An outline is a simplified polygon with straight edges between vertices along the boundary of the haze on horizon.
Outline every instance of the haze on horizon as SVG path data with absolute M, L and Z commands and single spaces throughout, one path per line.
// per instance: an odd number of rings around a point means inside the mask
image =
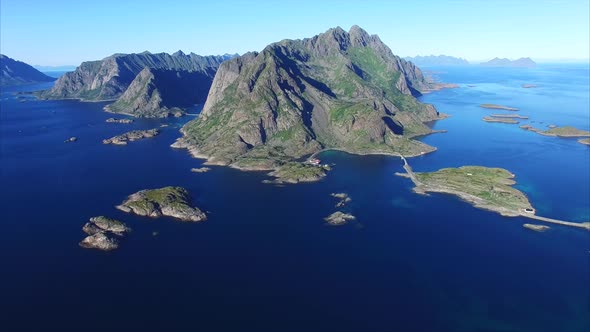
M 173 5 L 164 4 L 154 5 L 137 0 L 123 1 L 106 0 L 99 2 L 84 3 L 70 0 L 59 0 L 47 2 L 27 0 L 1 0 L 0 5 L 0 53 L 33 65 L 57 66 L 62 65 L 77 65 L 83 61 L 98 60 L 115 53 L 154 52 L 174 52 L 180 49 L 187 53 L 192 52 L 202 55 L 259 51 L 269 44 L 286 38 L 293 39 L 310 37 L 333 27 L 340 26 L 347 30 L 353 25 L 358 25 L 372 34 L 377 34 L 397 55 L 406 56 L 442 54 L 465 58 L 471 61 L 482 61 L 497 57 L 511 58 L 530 57 L 536 61 L 551 60 L 584 60 L 590 58 L 590 6 L 587 0 L 558 1 L 554 0 L 486 1 L 479 0 L 346 2 L 341 0 L 284 2 L 278 5 L 268 0 L 257 1 L 233 0 L 205 3 L 179 0 Z

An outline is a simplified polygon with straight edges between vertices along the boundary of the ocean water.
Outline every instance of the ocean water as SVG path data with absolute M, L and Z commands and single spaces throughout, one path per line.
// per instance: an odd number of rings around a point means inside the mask
M 416 196 L 408 179 L 393 176 L 403 166 L 398 158 L 382 156 L 357 156 L 332 151 L 321 154 L 321 159 L 336 166 L 322 182 L 279 187 L 260 183 L 267 177 L 262 172 L 243 172 L 215 165 L 209 173 L 190 173 L 203 162 L 168 146 L 180 135 L 178 129 L 189 119 L 137 120 L 132 124 L 110 124 L 103 121 L 113 115 L 101 111 L 105 103 L 83 103 L 76 101 L 38 101 L 26 96 L 23 102 L 13 92 L 47 88 L 48 84 L 1 90 L 0 100 L 0 264 L 0 325 L 4 331 L 105 331 L 189 331 L 587 331 L 590 326 L 590 232 L 551 224 L 551 230 L 541 234 L 523 228 L 524 218 L 507 218 L 474 208 L 450 195 Z M 520 108 L 519 114 L 530 116 L 529 122 L 539 127 L 554 124 L 590 128 L 588 66 L 544 65 L 534 69 L 496 69 L 473 67 L 431 68 L 441 80 L 460 84 L 461 88 L 445 90 L 420 97 L 451 117 L 432 125 L 449 132 L 427 136 L 422 141 L 437 147 L 437 152 L 408 161 L 417 172 L 470 164 L 505 167 L 517 175 L 518 187 L 526 193 L 541 215 L 575 221 L 590 220 L 590 148 L 572 140 L 546 137 L 509 125 L 482 122 L 482 116 L 503 112 L 478 108 L 480 103 L 496 103 Z M 138 189 L 181 185 L 191 191 L 196 205 L 209 212 L 209 221 L 189 225 L 166 218 L 152 219 L 124 214 L 113 207 Z M 84 236 L 81 227 L 91 216 L 106 215 L 125 221 L 133 229 L 117 251 L 107 253 L 79 248 L 78 243 Z M 341 227 L 327 226 L 322 218 L 337 210 L 331 192 L 347 192 L 353 200 L 343 209 L 356 215 L 357 220 Z M 100 140 L 133 129 L 156 128 L 165 125 L 160 136 L 122 146 L 106 146 Z M 539 84 L 534 90 L 519 87 L 524 83 Z M 66 144 L 62 141 L 76 135 L 78 142 Z

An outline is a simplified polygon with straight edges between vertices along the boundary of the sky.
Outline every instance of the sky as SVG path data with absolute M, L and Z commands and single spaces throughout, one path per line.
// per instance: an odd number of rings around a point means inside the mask
M 463 57 L 471 61 L 482 61 L 497 57 L 517 58 L 529 56 L 537 61 L 542 61 L 590 58 L 590 0 L 512 0 L 502 0 L 378 1 L 317 0 L 279 1 L 257 0 L 193 1 L 102 0 L 98 1 L 44 0 L 0 0 L 0 53 L 33 65 L 77 65 L 84 61 L 101 59 L 114 53 L 153 52 L 174 52 L 178 50 L 204 55 L 260 51 L 268 44 L 285 39 L 295 39 L 311 37 L 338 25 L 346 30 L 356 23 L 371 34 L 377 34 L 398 56 L 441 54 Z

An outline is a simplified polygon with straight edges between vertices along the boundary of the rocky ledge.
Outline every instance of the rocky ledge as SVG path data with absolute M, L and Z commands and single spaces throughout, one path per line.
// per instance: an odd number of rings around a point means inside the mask
M 206 214 L 196 207 L 189 206 L 190 198 L 189 194 L 186 189 L 179 187 L 163 187 L 165 188 L 142 190 L 129 196 L 122 204 L 116 207 L 119 210 L 129 213 L 156 218 L 163 216 L 169 216 L 183 221 L 192 222 L 197 222 L 206 220 Z
M 350 214 L 341 212 L 342 211 L 338 211 L 333 213 L 329 216 L 323 219 L 328 223 L 328 224 L 336 226 L 342 225 L 346 224 L 349 220 L 354 220 L 357 218 L 356 217 Z
M 104 121 L 108 123 L 113 123 L 128 124 L 133 123 L 133 120 L 131 119 L 122 119 L 112 118 L 108 118 L 108 119 Z
M 119 244 L 118 240 L 111 235 L 122 236 L 132 230 L 121 222 L 117 220 L 102 216 L 92 218 L 84 225 L 82 229 L 88 236 L 82 240 L 79 244 L 81 247 L 101 250 L 106 251 L 117 249 Z
M 107 139 L 103 140 L 103 144 L 125 145 L 129 142 L 139 140 L 145 138 L 150 138 L 156 136 L 160 133 L 160 129 L 151 129 L 147 130 L 136 130 L 132 131 Z

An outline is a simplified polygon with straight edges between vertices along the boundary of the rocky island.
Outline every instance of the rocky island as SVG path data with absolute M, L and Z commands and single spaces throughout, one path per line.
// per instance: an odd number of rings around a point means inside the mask
M 578 142 L 585 145 L 590 145 L 590 138 L 585 138 L 587 139 L 579 139 Z
M 121 205 L 116 206 L 117 209 L 129 213 L 156 218 L 164 216 L 172 217 L 182 221 L 193 222 L 199 222 L 207 219 L 206 214 L 196 207 L 190 206 L 190 195 L 186 189 L 179 187 L 163 187 L 165 188 L 142 190 L 129 196 Z
M 432 147 L 412 138 L 433 132 L 425 123 L 442 118 L 433 106 L 419 102 L 415 97 L 433 87 L 417 66 L 398 57 L 375 35 L 370 35 L 358 26 L 353 26 L 348 32 L 338 27 L 311 38 L 300 40 L 285 40 L 269 45 L 261 53 L 253 52 L 228 60 L 220 65 L 203 109 L 198 118 L 187 123 L 182 129 L 183 136 L 172 147 L 187 148 L 194 157 L 207 159 L 208 164 L 227 165 L 245 170 L 272 170 L 274 175 L 285 178 L 289 182 L 313 180 L 323 176 L 324 170 L 290 163 L 327 148 L 337 149 L 357 154 L 373 153 L 414 156 L 434 151 Z
M 457 168 L 446 168 L 435 172 L 427 173 L 413 173 L 415 185 L 414 191 L 418 193 L 424 194 L 428 192 L 435 192 L 446 193 L 455 195 L 479 208 L 493 211 L 505 216 L 518 216 L 528 211 L 534 211 L 526 196 L 518 190 L 512 187 L 515 183 L 513 174 L 504 169 L 498 168 L 492 168 L 477 166 L 465 166 Z
M 523 227 L 535 231 L 539 232 L 543 232 L 551 228 L 549 226 L 532 224 L 523 224 Z
M 121 237 L 131 231 L 131 229 L 121 222 L 117 220 L 102 216 L 92 218 L 83 226 L 83 230 L 88 236 L 82 240 L 79 244 L 82 247 L 102 250 L 107 251 L 113 250 L 118 248 L 119 243 L 117 239 L 110 235 L 115 235 Z
M 529 119 L 529 117 L 520 115 L 518 114 L 494 114 L 489 116 L 496 118 L 505 118 L 522 119 Z
M 107 123 L 112 123 L 129 124 L 133 122 L 133 120 L 131 119 L 122 119 L 112 118 L 108 118 L 108 119 L 104 121 Z
M 211 170 L 211 168 L 207 167 L 202 167 L 198 168 L 193 168 L 192 167 L 191 172 L 196 173 L 203 173 L 207 172 Z
M 534 84 L 522 84 L 522 88 L 535 88 L 539 87 L 538 85 Z
M 148 130 L 135 130 L 103 140 L 103 144 L 126 145 L 127 143 L 145 138 L 150 138 L 156 136 L 160 133 L 160 129 L 150 129 Z
M 482 120 L 488 122 L 497 123 L 514 124 L 518 124 L 519 122 L 511 118 L 505 117 L 483 117 Z
M 350 214 L 341 212 L 342 211 L 338 211 L 333 213 L 329 216 L 323 219 L 330 225 L 336 226 L 345 225 L 348 221 L 357 219 L 356 218 L 356 217 Z
M 298 162 L 287 162 L 268 174 L 270 176 L 276 178 L 272 181 L 267 181 L 267 183 L 283 184 L 286 183 L 292 184 L 306 182 L 314 182 L 319 180 L 326 176 L 326 171 L 327 169 L 322 166 Z
M 447 168 L 432 172 L 415 173 L 403 157 L 405 173 L 396 173 L 396 175 L 410 178 L 415 185 L 414 192 L 421 194 L 426 194 L 430 192 L 444 193 L 454 195 L 478 208 L 496 212 L 504 216 L 514 217 L 519 216 L 556 224 L 590 230 L 590 222 L 572 222 L 538 216 L 525 194 L 512 187 L 515 183 L 514 179 L 515 175 L 504 169 L 478 166 L 465 166 L 457 168 Z
M 494 104 L 485 103 L 487 104 L 482 104 L 478 105 L 482 108 L 491 109 L 496 109 L 512 111 L 519 111 L 519 109 L 517 108 L 500 105 Z
M 534 132 L 544 136 L 563 137 L 577 138 L 582 137 L 590 137 L 590 131 L 582 130 L 569 126 L 559 127 L 552 125 L 548 126 L 551 128 L 548 130 L 543 130 L 539 129 L 527 124 L 520 126 L 520 128 L 526 130 Z

